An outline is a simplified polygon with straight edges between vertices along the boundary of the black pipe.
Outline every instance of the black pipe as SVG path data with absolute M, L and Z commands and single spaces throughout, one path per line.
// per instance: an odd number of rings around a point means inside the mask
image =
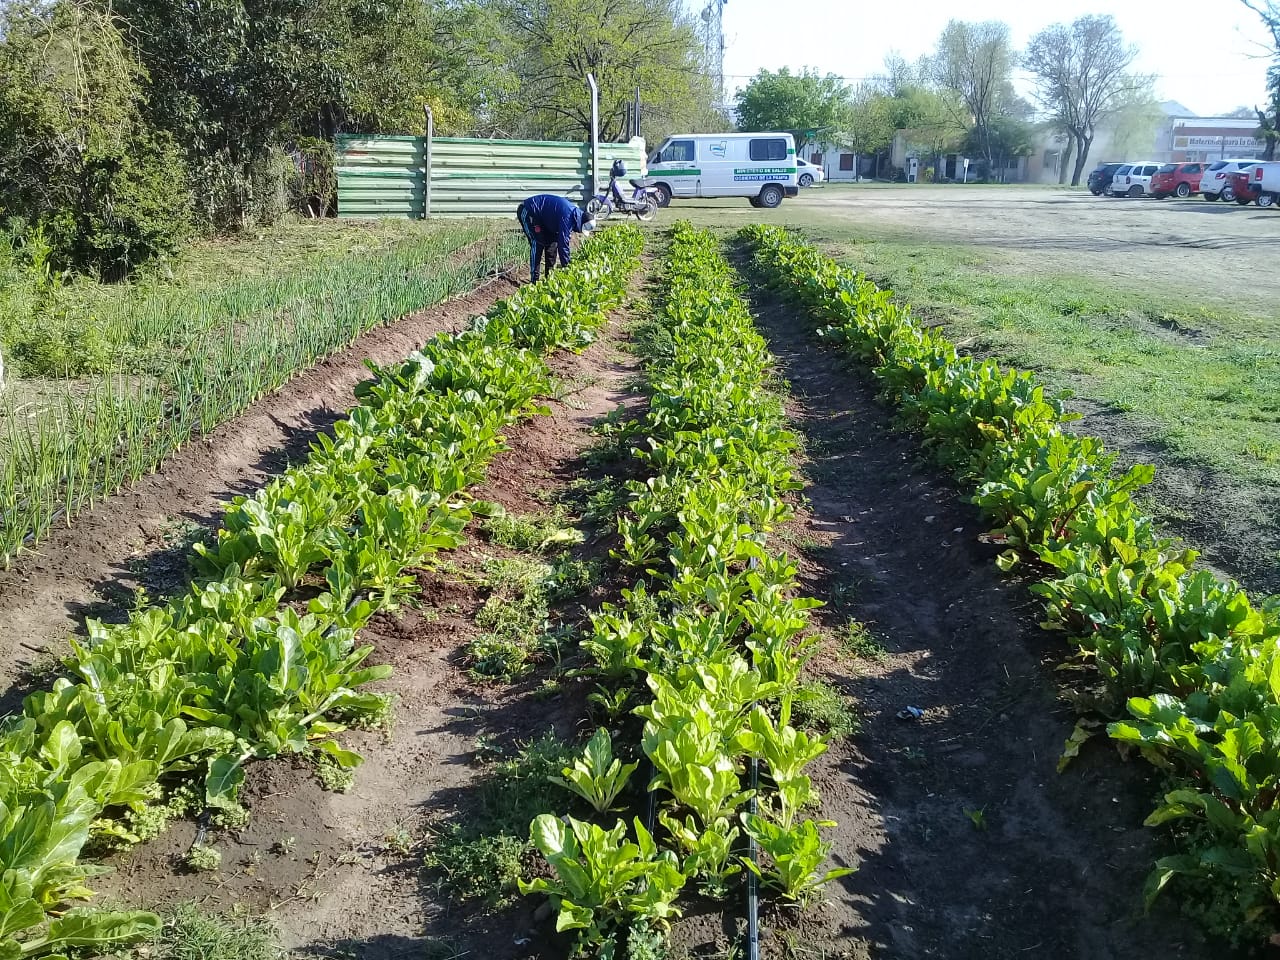
M 748 870 L 747 897 L 747 960 L 759 960 L 758 891 L 758 878 L 755 870 Z M 749 803 L 749 812 L 753 817 L 757 812 L 756 791 L 758 787 L 758 759 L 753 757 L 751 761 L 751 781 L 752 793 Z M 758 869 L 758 852 L 754 836 L 748 831 L 748 852 L 752 865 Z

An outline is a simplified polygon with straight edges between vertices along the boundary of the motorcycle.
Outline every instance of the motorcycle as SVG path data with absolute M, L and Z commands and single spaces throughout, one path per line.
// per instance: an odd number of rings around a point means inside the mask
M 636 216 L 639 221 L 650 221 L 656 216 L 659 206 L 657 189 L 645 185 L 633 179 L 629 181 L 633 189 L 630 197 L 625 196 L 617 181 L 626 175 L 626 166 L 621 160 L 616 160 L 612 167 L 608 188 L 588 201 L 587 212 L 597 219 L 606 219 L 616 211 Z

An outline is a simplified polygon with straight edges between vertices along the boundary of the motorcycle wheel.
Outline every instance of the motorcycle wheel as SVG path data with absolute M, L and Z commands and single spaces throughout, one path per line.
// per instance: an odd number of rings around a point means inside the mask
M 656 217 L 658 210 L 658 206 L 651 197 L 645 197 L 639 203 L 634 213 L 639 221 L 651 221 Z

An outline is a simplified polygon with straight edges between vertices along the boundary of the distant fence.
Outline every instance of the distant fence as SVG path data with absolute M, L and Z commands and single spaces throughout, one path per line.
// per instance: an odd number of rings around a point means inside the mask
M 586 143 L 448 138 L 431 138 L 429 172 L 426 137 L 341 135 L 336 140 L 338 216 L 350 218 L 393 217 L 422 218 L 430 185 L 430 217 L 513 216 L 516 205 L 525 197 L 538 193 L 555 193 L 583 202 L 589 189 L 590 147 Z M 643 172 L 645 160 L 643 141 L 635 140 L 628 144 L 600 143 L 598 182 L 606 183 L 613 160 L 622 159 L 634 176 Z

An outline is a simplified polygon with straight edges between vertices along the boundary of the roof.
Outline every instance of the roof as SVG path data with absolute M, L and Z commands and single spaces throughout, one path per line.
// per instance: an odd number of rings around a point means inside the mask
M 1196 118 L 1198 115 L 1184 105 L 1177 101 L 1171 100 L 1160 102 L 1159 108 L 1165 115 L 1170 117 L 1191 118 Z

